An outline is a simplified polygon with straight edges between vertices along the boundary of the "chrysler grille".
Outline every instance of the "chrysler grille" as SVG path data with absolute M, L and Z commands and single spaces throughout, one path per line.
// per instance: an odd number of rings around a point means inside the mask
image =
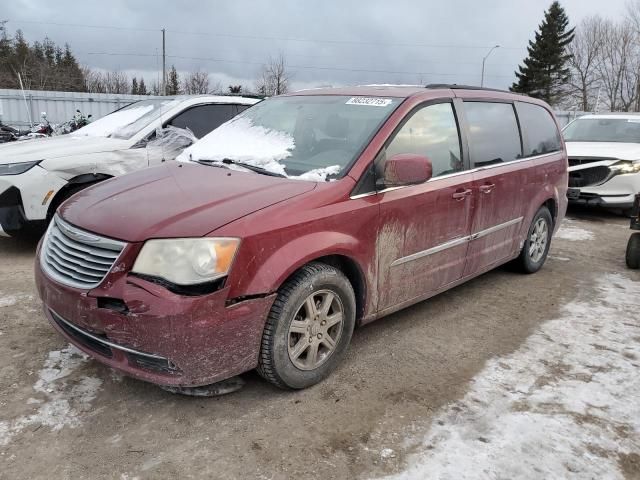
M 44 271 L 52 278 L 60 283 L 77 288 L 88 289 L 98 286 L 110 270 L 125 246 L 125 243 L 96 235 L 77 228 L 62 220 L 56 215 L 53 219 L 44 239 L 41 255 L 41 264 Z

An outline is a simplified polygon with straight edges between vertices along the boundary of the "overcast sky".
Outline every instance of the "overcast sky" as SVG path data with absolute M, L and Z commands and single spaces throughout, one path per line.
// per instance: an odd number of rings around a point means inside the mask
M 178 71 L 205 70 L 224 85 L 242 83 L 252 87 L 260 67 L 269 57 L 284 53 L 295 88 L 331 85 L 374 83 L 456 83 L 479 84 L 482 58 L 493 45 L 500 44 L 486 62 L 485 86 L 507 87 L 514 81 L 513 72 L 526 54 L 526 46 L 551 2 L 536 0 L 451 0 L 444 2 L 417 0 L 336 0 L 193 1 L 59 0 L 51 2 L 14 0 L 3 2 L 0 19 L 8 19 L 7 30 L 22 29 L 28 41 L 48 36 L 58 43 L 68 42 L 81 63 L 97 68 L 122 70 L 144 75 L 147 82 L 158 78 L 161 28 L 166 28 L 167 65 L 175 64 Z M 626 0 L 563 0 L 563 4 L 573 25 L 586 16 L 598 13 L 613 18 L 622 16 Z

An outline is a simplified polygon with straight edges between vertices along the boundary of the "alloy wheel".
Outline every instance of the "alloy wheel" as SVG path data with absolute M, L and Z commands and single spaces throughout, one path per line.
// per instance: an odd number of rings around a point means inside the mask
M 289 327 L 288 338 L 288 350 L 290 361 L 300 370 L 312 370 L 325 363 L 335 350 L 342 334 L 344 319 L 344 310 L 342 302 L 339 296 L 330 290 L 320 290 L 309 295 L 298 309 Z

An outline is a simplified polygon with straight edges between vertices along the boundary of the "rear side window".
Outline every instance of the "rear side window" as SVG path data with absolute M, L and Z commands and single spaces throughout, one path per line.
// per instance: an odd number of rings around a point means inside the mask
M 236 106 L 231 104 L 221 104 L 219 105 L 202 105 L 193 107 L 181 113 L 169 122 L 170 125 L 179 128 L 189 128 L 197 138 L 201 138 L 210 132 L 235 116 L 237 112 Z
M 512 161 L 522 157 L 521 143 L 519 130 L 514 109 L 512 104 L 488 102 L 465 102 L 464 106 L 469 132 L 469 149 L 471 162 L 474 167 L 478 167 Z
M 433 177 L 458 172 L 464 168 L 461 159 L 459 135 L 456 119 L 450 102 L 426 106 L 415 112 L 401 128 L 386 149 L 386 155 L 388 159 L 391 155 L 410 153 L 426 156 L 431 160 L 433 167 Z
M 544 108 L 538 105 L 526 103 L 518 102 L 517 107 L 518 115 L 521 127 L 527 140 L 524 152 L 525 157 L 540 155 L 553 152 L 560 150 L 561 146 L 560 134 L 550 113 Z

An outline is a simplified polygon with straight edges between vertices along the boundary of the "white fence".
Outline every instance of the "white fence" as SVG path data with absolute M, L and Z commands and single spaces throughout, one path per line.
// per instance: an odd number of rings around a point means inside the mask
M 22 91 L 10 89 L 0 89 L 0 118 L 3 123 L 14 126 L 28 126 L 30 122 L 39 123 L 42 112 L 46 112 L 50 122 L 56 124 L 71 120 L 78 108 L 87 117 L 90 113 L 94 120 L 137 100 L 159 97 L 137 95 L 43 91 L 25 90 L 23 95 Z
M 86 116 L 90 114 L 95 120 L 131 102 L 147 98 L 157 98 L 159 97 L 123 94 L 111 94 L 41 91 L 26 90 L 23 97 L 22 90 L 0 89 L 0 119 L 6 124 L 16 126 L 28 126 L 31 122 L 38 123 L 42 112 L 46 112 L 50 123 L 61 123 L 71 120 L 77 108 Z M 562 127 L 574 119 L 589 112 L 567 111 L 556 111 L 555 113 Z

